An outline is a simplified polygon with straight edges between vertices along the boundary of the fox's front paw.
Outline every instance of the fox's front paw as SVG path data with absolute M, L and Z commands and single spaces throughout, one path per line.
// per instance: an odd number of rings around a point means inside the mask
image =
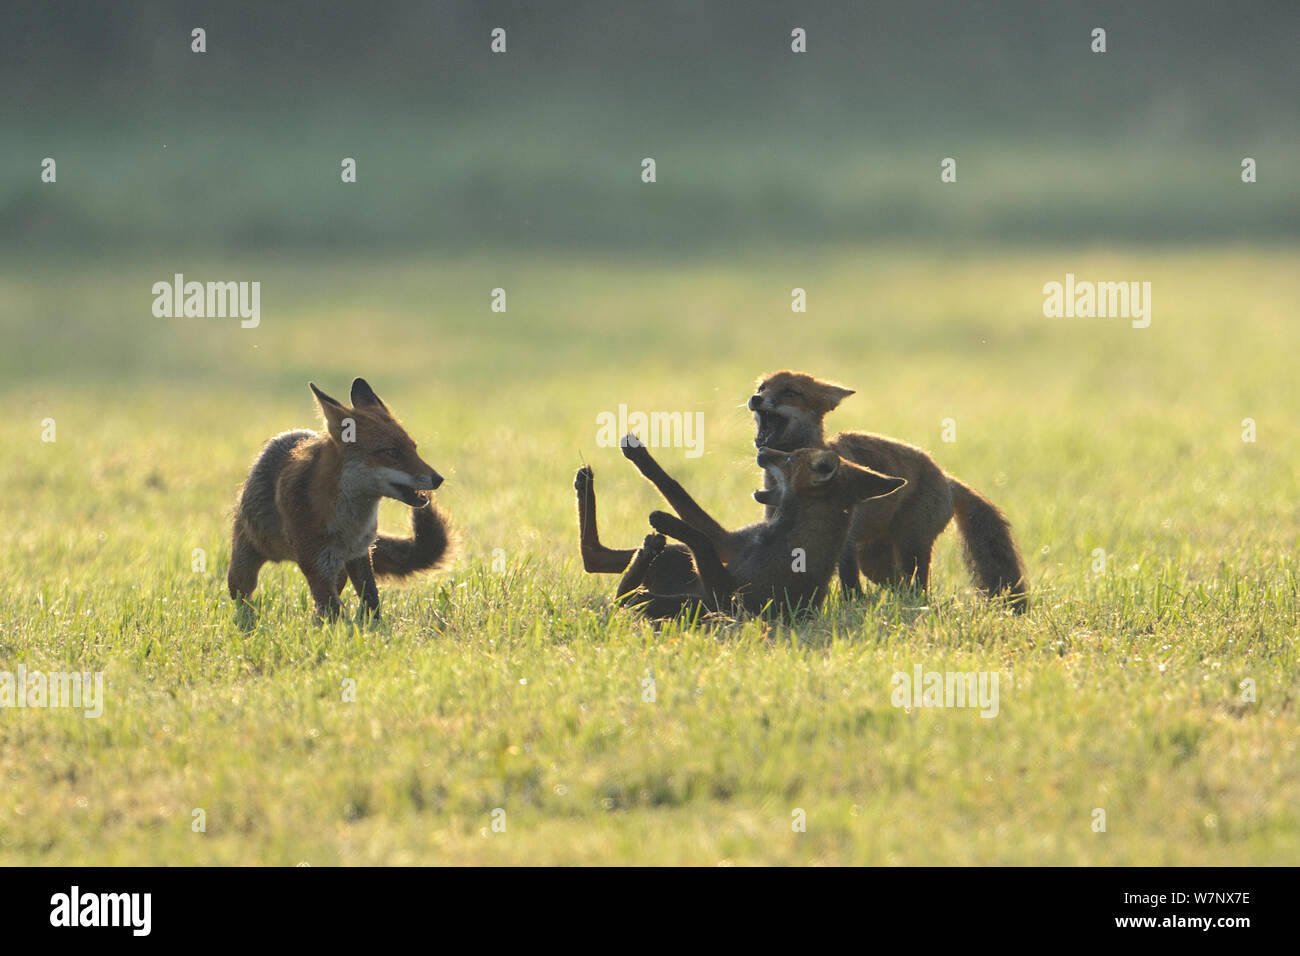
M 664 535 L 657 533 L 652 533 L 646 535 L 643 541 L 642 549 L 656 556 L 662 552 L 665 548 L 667 543 Z
M 632 461 L 645 460 L 649 458 L 649 453 L 645 446 L 635 434 L 630 433 L 621 438 L 620 445 L 623 454 L 626 458 Z
M 585 465 L 576 471 L 574 482 L 574 487 L 576 492 L 584 497 L 589 495 L 594 484 L 594 473 L 591 467 Z

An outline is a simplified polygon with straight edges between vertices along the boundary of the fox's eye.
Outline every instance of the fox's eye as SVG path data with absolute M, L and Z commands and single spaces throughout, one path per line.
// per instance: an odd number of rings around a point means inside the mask
M 794 398 L 802 398 L 801 393 L 794 389 L 783 389 L 783 395 Z
M 392 448 L 382 450 L 382 453 L 389 458 L 395 460 L 400 459 L 401 455 L 400 450 L 393 448 Z

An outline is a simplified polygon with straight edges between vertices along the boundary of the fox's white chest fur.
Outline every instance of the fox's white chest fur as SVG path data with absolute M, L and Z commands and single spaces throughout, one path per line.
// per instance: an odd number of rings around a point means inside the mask
M 364 463 L 354 462 L 344 466 L 340 476 L 340 491 L 333 518 L 326 528 L 331 548 L 343 562 L 365 555 L 376 539 L 380 497 L 374 489 L 375 480 L 371 470 Z

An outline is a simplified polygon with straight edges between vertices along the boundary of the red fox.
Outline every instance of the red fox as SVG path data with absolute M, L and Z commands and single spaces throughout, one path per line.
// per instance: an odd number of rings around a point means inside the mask
M 308 383 L 324 417 L 325 429 L 320 432 L 302 430 L 285 432 L 269 440 L 255 461 L 243 485 L 235 514 L 228 588 L 236 601 L 248 598 L 255 589 L 260 568 L 266 561 L 295 561 L 307 579 L 318 616 L 338 617 L 342 608 L 339 596 L 349 578 L 367 612 L 377 616 L 379 603 L 375 575 L 399 577 L 438 566 L 450 548 L 446 518 L 423 492 L 437 489 L 444 479 L 416 453 L 416 444 L 364 379 L 358 378 L 352 384 L 350 409 Z M 412 538 L 398 538 L 377 534 L 378 508 L 381 497 L 393 498 L 411 506 Z
M 769 480 L 769 487 L 754 496 L 773 510 L 768 519 L 724 535 L 727 558 L 712 535 L 675 516 L 656 510 L 648 520 L 657 533 L 648 535 L 619 582 L 618 601 L 625 606 L 636 607 L 651 618 L 661 619 L 699 610 L 726 613 L 741 610 L 756 614 L 775 609 L 787 619 L 802 610 L 816 609 L 822 603 L 846 539 L 850 512 L 863 500 L 889 496 L 907 483 L 903 479 L 885 475 L 844 460 L 830 450 L 807 448 L 790 453 L 762 447 L 756 460 Z M 696 577 L 690 588 L 668 593 L 646 585 L 646 571 L 666 552 L 665 534 L 685 543 L 693 557 Z
M 854 390 L 783 369 L 762 378 L 748 404 L 756 423 L 755 445 L 790 450 L 807 447 L 828 448 L 852 462 L 909 480 L 901 493 L 865 503 L 855 509 L 847 547 L 840 562 L 839 576 L 846 593 L 859 590 L 859 570 L 871 581 L 886 586 L 912 583 L 922 591 L 927 590 L 933 543 L 954 516 L 963 539 L 963 553 L 977 588 L 990 595 L 1005 595 L 1014 611 L 1023 612 L 1028 608 L 1028 587 L 1025 569 L 1006 518 L 996 506 L 965 484 L 942 471 L 925 450 L 884 436 L 860 432 L 843 432 L 826 441 L 823 430 L 823 418 Z

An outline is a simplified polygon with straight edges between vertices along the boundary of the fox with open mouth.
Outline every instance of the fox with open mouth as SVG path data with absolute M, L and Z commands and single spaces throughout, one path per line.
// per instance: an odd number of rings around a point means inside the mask
M 295 561 L 306 576 L 318 616 L 336 618 L 342 610 L 340 595 L 349 578 L 368 613 L 377 616 L 379 604 L 375 575 L 400 577 L 438 566 L 450 548 L 447 520 L 426 495 L 441 486 L 443 478 L 418 455 L 416 443 L 363 378 L 352 382 L 350 409 L 309 383 L 325 421 L 323 431 L 294 430 L 269 439 L 245 479 L 235 514 L 228 585 L 232 599 L 246 600 L 255 590 L 260 569 L 266 561 Z M 378 507 L 384 496 L 411 506 L 412 538 L 399 538 L 378 534 Z
M 791 451 L 803 448 L 827 448 L 851 462 L 907 479 L 908 484 L 895 495 L 862 502 L 854 510 L 846 548 L 839 565 L 840 582 L 846 594 L 860 590 L 859 572 L 875 583 L 886 586 L 911 585 L 924 592 L 928 588 L 933 542 L 955 516 L 963 541 L 965 559 L 977 587 L 990 596 L 1004 596 L 1013 610 L 1020 613 L 1028 608 L 1028 585 L 1024 564 L 1005 516 L 997 507 L 971 487 L 944 472 L 927 452 L 910 444 L 877 434 L 846 431 L 826 440 L 823 419 L 854 391 L 807 374 L 783 370 L 762 377 L 747 404 L 755 416 L 755 446 Z

